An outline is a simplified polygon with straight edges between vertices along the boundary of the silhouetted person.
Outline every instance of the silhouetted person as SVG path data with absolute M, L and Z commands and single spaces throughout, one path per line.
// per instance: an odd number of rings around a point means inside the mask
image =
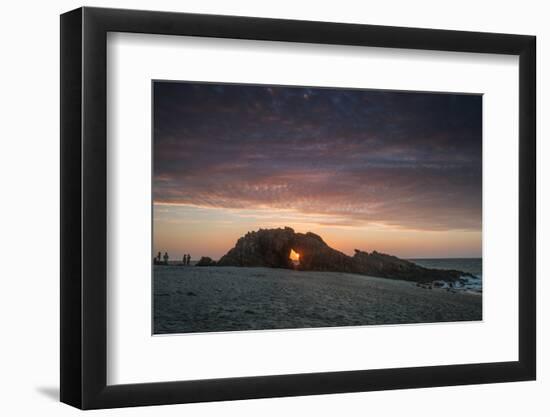
M 186 256 L 184 253 L 182 260 L 182 265 L 186 265 Z
M 166 251 L 163 257 L 164 263 L 164 264 L 168 265 L 169 256 L 168 255 Z
M 187 258 L 186 265 L 190 265 L 190 254 L 187 254 Z

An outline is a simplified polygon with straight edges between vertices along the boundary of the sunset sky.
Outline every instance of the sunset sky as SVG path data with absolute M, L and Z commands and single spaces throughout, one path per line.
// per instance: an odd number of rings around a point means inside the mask
M 189 252 L 194 260 L 206 255 L 217 259 L 228 251 L 240 236 L 257 229 L 289 226 L 300 232 L 312 231 L 322 236 L 329 245 L 348 254 L 355 249 L 380 251 L 403 257 L 481 257 L 482 172 L 482 97 L 477 95 L 414 93 L 386 91 L 170 82 L 155 81 L 154 87 L 154 158 L 153 198 L 154 210 L 154 251 L 167 251 L 174 260 Z

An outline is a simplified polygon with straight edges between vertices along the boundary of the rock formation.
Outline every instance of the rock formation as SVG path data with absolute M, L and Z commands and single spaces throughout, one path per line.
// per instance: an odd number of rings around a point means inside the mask
M 356 273 L 367 275 L 421 282 L 436 281 L 438 280 L 451 282 L 456 281 L 460 281 L 462 277 L 473 276 L 469 273 L 456 270 L 430 269 L 422 267 L 412 262 L 393 256 L 374 251 L 370 253 L 362 251 L 356 249 L 353 258 Z
M 287 227 L 283 229 L 261 229 L 256 232 L 250 232 L 240 238 L 232 249 L 217 262 L 218 266 L 268 267 L 281 268 L 292 268 L 292 263 L 289 258 L 289 254 L 293 243 L 295 234 L 293 229 Z
M 291 227 L 273 229 L 261 229 L 255 232 L 250 232 L 239 239 L 234 247 L 214 265 L 220 266 L 260 267 L 283 268 L 316 271 L 325 271 L 354 273 L 372 276 L 420 282 L 428 282 L 436 280 L 450 281 L 460 281 L 462 277 L 473 276 L 463 271 L 434 269 L 425 268 L 408 261 L 389 255 L 374 251 L 370 253 L 355 249 L 355 255 L 351 257 L 328 246 L 321 237 L 313 233 L 296 233 Z M 294 264 L 289 257 L 291 249 L 297 252 L 300 257 L 298 266 Z M 197 265 L 213 265 L 213 261 L 209 259 L 207 263 L 201 260 Z
M 201 257 L 199 261 L 194 265 L 197 266 L 215 266 L 216 264 L 216 262 L 211 259 L 213 258 L 207 257 Z

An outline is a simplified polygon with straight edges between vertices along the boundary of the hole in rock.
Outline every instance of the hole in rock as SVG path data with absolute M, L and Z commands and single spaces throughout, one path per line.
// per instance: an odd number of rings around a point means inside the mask
M 289 255 L 289 258 L 292 262 L 294 266 L 296 266 L 300 265 L 300 254 L 295 251 L 292 248 Z

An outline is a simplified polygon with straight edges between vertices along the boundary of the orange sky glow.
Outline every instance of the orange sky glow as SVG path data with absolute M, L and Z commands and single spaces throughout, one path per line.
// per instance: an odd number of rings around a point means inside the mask
M 194 260 L 204 256 L 209 256 L 217 260 L 234 246 L 237 240 L 246 233 L 262 228 L 291 227 L 297 232 L 306 232 L 310 231 L 319 235 L 332 247 L 352 256 L 355 249 L 370 251 L 375 250 L 404 258 L 424 258 L 481 257 L 481 230 L 418 230 L 381 224 L 345 225 L 321 224 L 328 219 L 317 216 L 293 215 L 287 211 L 268 210 L 233 210 L 157 204 L 154 208 L 154 253 L 167 251 L 172 259 L 178 259 L 189 252 Z

